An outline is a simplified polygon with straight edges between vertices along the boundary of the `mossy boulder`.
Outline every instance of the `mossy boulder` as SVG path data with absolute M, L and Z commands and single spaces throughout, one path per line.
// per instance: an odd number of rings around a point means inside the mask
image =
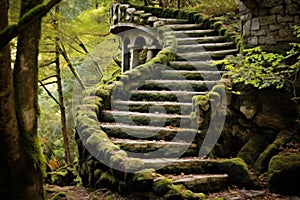
M 271 160 L 269 165 L 268 176 L 268 189 L 272 192 L 281 194 L 286 195 L 300 195 L 299 185 L 300 175 L 300 152 L 289 152 L 283 154 L 274 156 Z
M 243 159 L 239 158 L 231 158 L 233 159 L 217 160 L 211 164 L 210 165 L 211 170 L 209 170 L 213 173 L 225 173 L 229 175 L 229 182 L 232 184 L 248 188 L 257 188 L 258 186 L 257 181 L 254 176 L 251 175 L 247 166 Z
M 292 138 L 292 133 L 288 131 L 284 130 L 277 135 L 277 136 L 273 143 L 267 146 L 267 147 L 259 156 L 254 166 L 254 171 L 256 175 L 262 174 L 268 170 L 268 166 L 271 159 L 274 156 L 284 149 L 284 146 L 287 141 Z
M 137 191 L 142 192 L 151 190 L 151 188 L 154 178 L 155 174 L 156 174 L 154 169 L 145 169 L 135 173 L 135 174 L 132 180 L 132 184 L 134 188 L 134 191 Z
M 267 138 L 263 135 L 256 135 L 253 137 L 242 147 L 237 156 L 238 157 L 242 158 L 246 163 L 250 165 L 254 164 L 257 159 L 259 156 L 265 149 L 269 143 Z

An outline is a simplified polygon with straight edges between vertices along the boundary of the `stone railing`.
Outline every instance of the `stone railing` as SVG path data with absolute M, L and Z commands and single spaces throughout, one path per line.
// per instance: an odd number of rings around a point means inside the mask
M 117 26 L 120 23 L 134 23 L 140 25 L 147 25 L 151 27 L 155 26 L 155 22 L 160 20 L 156 17 L 151 15 L 153 14 L 149 13 L 145 13 L 143 10 L 138 10 L 134 7 L 133 7 L 128 4 L 116 3 L 112 3 L 110 9 L 110 21 L 111 27 Z

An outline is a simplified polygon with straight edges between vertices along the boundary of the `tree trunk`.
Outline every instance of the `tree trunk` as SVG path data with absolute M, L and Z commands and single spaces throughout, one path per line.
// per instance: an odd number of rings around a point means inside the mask
M 66 121 L 66 114 L 63 96 L 61 76 L 60 66 L 60 62 L 59 58 L 60 54 L 60 49 L 59 42 L 60 40 L 58 35 L 55 39 L 56 51 L 56 58 L 55 63 L 56 69 L 57 85 L 57 89 L 59 97 L 59 102 L 61 118 L 62 133 L 64 145 L 65 155 L 65 160 L 66 164 L 70 164 L 71 163 L 71 159 L 69 145 L 69 141 L 67 132 Z M 55 27 L 56 30 L 59 30 L 59 27 L 58 20 L 56 20 Z M 57 16 L 59 13 L 59 6 L 56 6 L 55 11 Z
M 16 116 L 14 103 L 13 82 L 11 63 L 10 50 L 9 45 L 6 45 L 2 48 L 0 48 L 0 103 L 0 142 L 1 140 L 0 150 L 0 199 L 13 199 L 9 196 L 18 191 L 14 188 L 15 182 L 17 179 L 18 174 L 13 169 L 17 168 L 20 156 L 19 142 L 18 140 L 19 136 L 18 125 Z M 8 26 L 8 0 L 4 0 L 0 5 L 0 32 Z
M 20 135 L 19 137 L 21 155 L 20 164 L 22 175 L 19 180 L 17 187 L 19 190 L 13 199 L 32 199 L 37 200 L 44 199 L 43 184 L 43 179 L 45 163 L 42 154 L 37 131 L 38 103 L 38 48 L 40 36 L 41 24 L 41 20 L 40 19 L 19 35 L 18 39 L 16 60 L 14 68 L 14 84 L 15 104 Z M 21 11 L 21 17 L 29 10 L 37 5 L 42 3 L 42 0 L 22 0 Z

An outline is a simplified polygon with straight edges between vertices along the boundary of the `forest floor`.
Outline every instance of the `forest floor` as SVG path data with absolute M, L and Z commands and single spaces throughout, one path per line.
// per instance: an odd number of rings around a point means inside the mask
M 46 197 L 47 200 L 131 200 L 131 198 L 124 196 L 105 188 L 94 191 L 92 191 L 83 187 L 77 186 L 67 186 L 63 187 L 52 185 L 46 185 L 47 196 Z M 247 190 L 232 188 L 215 193 L 207 194 L 206 196 L 208 199 L 221 198 L 225 200 L 300 200 L 300 197 L 283 196 L 278 194 L 269 193 L 264 190 Z

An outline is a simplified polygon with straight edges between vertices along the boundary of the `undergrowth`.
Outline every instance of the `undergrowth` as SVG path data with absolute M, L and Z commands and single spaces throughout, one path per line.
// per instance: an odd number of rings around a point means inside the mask
M 244 50 L 245 55 L 240 55 L 236 57 L 232 56 L 228 57 L 222 61 L 225 66 L 225 69 L 229 71 L 224 75 L 233 79 L 233 83 L 243 83 L 247 85 L 251 85 L 257 88 L 261 89 L 269 87 L 275 87 L 278 89 L 282 88 L 286 82 L 289 82 L 295 84 L 296 79 L 298 76 L 298 72 L 300 68 L 300 60 L 299 51 L 300 43 L 292 43 L 292 50 L 286 53 L 286 56 L 280 54 L 263 52 L 260 47 L 251 48 L 251 49 Z M 300 26 L 294 26 L 295 33 L 300 39 Z M 297 56 L 294 62 L 291 64 L 286 61 L 290 60 L 293 56 Z

